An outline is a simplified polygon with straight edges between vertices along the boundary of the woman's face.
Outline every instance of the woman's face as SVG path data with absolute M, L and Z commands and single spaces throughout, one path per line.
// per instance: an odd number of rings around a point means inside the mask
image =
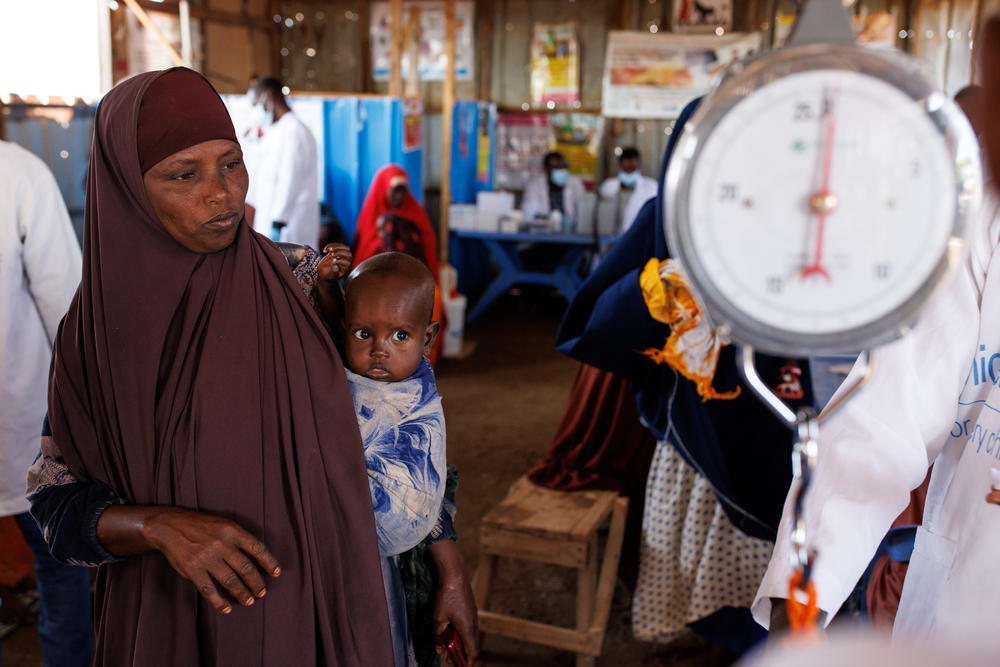
M 148 197 L 157 216 L 168 233 L 179 243 L 193 252 L 204 254 L 217 252 L 229 246 L 234 240 L 243 215 L 248 185 L 248 177 L 239 145 L 225 138 L 200 143 L 168 156 L 148 170 L 143 178 Z
M 408 190 L 407 184 L 405 182 L 394 186 L 389 190 L 388 197 L 388 204 L 390 208 L 400 208 L 405 201 Z

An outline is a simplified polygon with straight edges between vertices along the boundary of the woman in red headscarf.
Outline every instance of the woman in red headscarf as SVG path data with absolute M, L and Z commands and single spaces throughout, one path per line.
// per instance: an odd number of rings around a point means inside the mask
M 253 231 L 244 218 L 248 178 L 231 121 L 221 99 L 204 77 L 188 69 L 177 68 L 133 76 L 110 91 L 98 107 L 88 181 L 82 283 L 57 333 L 50 376 L 48 432 L 28 479 L 33 511 L 55 556 L 80 564 L 99 565 L 96 589 L 96 665 L 107 667 L 201 665 L 392 666 L 393 654 L 369 489 L 357 423 L 341 359 L 312 301 L 336 283 L 314 252 L 310 251 L 311 280 L 293 271 L 277 246 Z
M 437 281 L 439 277 L 438 247 L 436 234 L 422 206 L 409 190 L 407 173 L 401 166 L 391 164 L 379 170 L 372 182 L 358 218 L 353 247 L 354 265 L 382 252 L 397 251 L 412 255 L 426 263 Z
M 353 247 L 353 267 L 376 254 L 390 251 L 401 252 L 417 257 L 427 265 L 435 279 L 436 286 L 433 319 L 445 325 L 442 296 L 439 285 L 439 261 L 437 237 L 424 209 L 409 190 L 407 173 L 401 166 L 390 164 L 379 170 L 372 182 L 358 218 Z M 438 336 L 429 359 L 434 365 L 441 354 L 444 336 Z

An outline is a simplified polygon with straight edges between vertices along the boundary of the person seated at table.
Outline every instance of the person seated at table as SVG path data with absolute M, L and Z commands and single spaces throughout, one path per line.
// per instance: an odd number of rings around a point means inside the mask
M 657 181 L 641 173 L 641 155 L 636 147 L 627 147 L 622 150 L 618 160 L 619 170 L 617 176 L 606 179 L 599 188 L 599 194 L 603 199 L 616 199 L 616 233 L 624 233 L 631 225 L 643 204 L 657 195 L 658 185 Z
M 524 220 L 529 221 L 536 218 L 549 218 L 553 212 L 559 212 L 563 218 L 574 222 L 577 218 L 580 199 L 585 191 L 583 183 L 580 178 L 570 175 L 566 158 L 560 152 L 549 152 L 543 159 L 544 173 L 533 178 L 525 186 L 522 199 L 522 209 Z
M 353 258 L 352 270 L 365 260 L 384 252 L 401 252 L 417 258 L 427 265 L 435 281 L 435 296 L 433 320 L 445 323 L 442 295 L 439 286 L 439 261 L 437 236 L 424 209 L 408 188 L 408 173 L 399 165 L 391 164 L 382 168 L 376 173 L 362 206 L 357 222 L 352 250 Z M 434 366 L 441 353 L 444 336 L 437 338 L 429 357 Z

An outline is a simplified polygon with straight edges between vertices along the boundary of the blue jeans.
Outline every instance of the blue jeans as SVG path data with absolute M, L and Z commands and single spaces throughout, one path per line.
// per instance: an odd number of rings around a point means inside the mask
M 28 513 L 14 515 L 19 527 L 34 556 L 40 607 L 37 629 L 46 667 L 85 667 L 90 665 L 94 652 L 89 572 L 86 568 L 66 565 L 55 560 L 50 554 L 37 523 Z

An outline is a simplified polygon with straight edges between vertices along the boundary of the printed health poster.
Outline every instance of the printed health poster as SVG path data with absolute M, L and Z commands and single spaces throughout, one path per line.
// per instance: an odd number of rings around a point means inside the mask
M 552 108 L 571 104 L 579 100 L 579 46 L 573 22 L 561 24 L 535 24 L 531 46 L 530 90 L 532 106 Z
M 521 190 L 530 179 L 544 172 L 542 161 L 545 154 L 549 151 L 551 143 L 551 132 L 548 114 L 532 113 L 500 113 L 498 116 L 496 166 L 494 185 L 495 190 Z
M 604 118 L 594 114 L 572 113 L 502 113 L 498 115 L 497 134 L 497 148 L 494 184 L 495 189 L 521 190 L 529 180 L 544 172 L 543 157 L 550 151 L 559 151 L 566 157 L 569 170 L 589 182 L 594 181 L 604 130 Z
M 640 31 L 611 31 L 609 36 L 604 73 L 602 111 L 604 116 L 615 118 L 644 118 L 651 119 L 676 118 L 687 103 L 708 91 L 715 76 L 721 73 L 730 62 L 756 52 L 760 46 L 760 36 L 756 34 L 699 35 L 657 34 Z
M 599 115 L 576 113 L 558 113 L 548 116 L 551 130 L 549 149 L 562 153 L 566 158 L 570 172 L 581 177 L 586 181 L 594 181 L 603 137 L 604 119 Z
M 445 37 L 446 27 L 443 1 L 416 2 L 408 1 L 403 4 L 403 23 L 404 31 L 409 22 L 409 10 L 415 5 L 420 7 L 419 27 L 420 33 L 418 64 L 421 80 L 444 80 L 447 67 L 447 57 L 445 51 Z M 373 77 L 377 82 L 390 79 L 392 30 L 390 2 L 372 2 L 370 8 L 371 14 L 370 35 Z M 469 80 L 473 79 L 474 52 L 473 39 L 475 2 L 464 0 L 456 3 L 455 24 L 455 44 L 456 80 Z M 401 61 L 402 76 L 405 80 L 409 75 L 409 48 L 404 45 Z

